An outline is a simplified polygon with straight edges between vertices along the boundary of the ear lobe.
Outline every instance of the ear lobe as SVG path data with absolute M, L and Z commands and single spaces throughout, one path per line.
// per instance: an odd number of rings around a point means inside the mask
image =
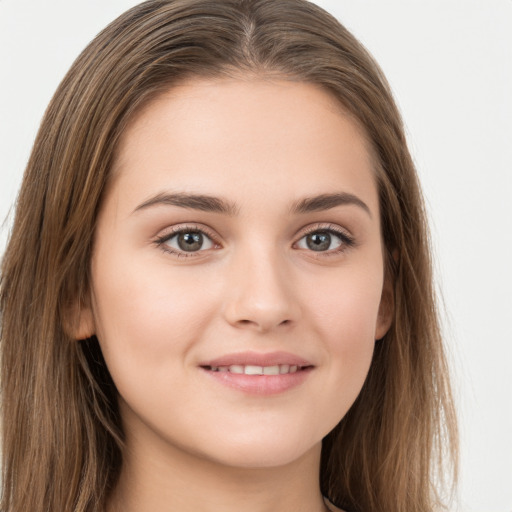
M 375 339 L 379 340 L 383 338 L 389 330 L 391 326 L 394 317 L 395 307 L 393 284 L 389 278 L 385 278 L 379 308 L 376 326 Z
M 66 334 L 77 341 L 87 339 L 95 334 L 95 325 L 93 312 L 91 307 L 77 301 L 66 312 L 63 324 Z

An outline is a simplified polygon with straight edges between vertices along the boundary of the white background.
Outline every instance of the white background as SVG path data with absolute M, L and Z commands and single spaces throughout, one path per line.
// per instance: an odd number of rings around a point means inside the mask
M 384 69 L 394 91 L 406 123 L 409 140 L 425 190 L 432 224 L 439 282 L 446 310 L 443 321 L 454 370 L 462 437 L 462 472 L 458 499 L 452 509 L 467 512 L 512 512 L 512 191 L 512 0 L 318 0 L 320 4 L 336 16 L 365 44 Z M 0 220 L 4 219 L 12 205 L 38 124 L 52 93 L 76 56 L 93 36 L 113 18 L 138 2 L 126 0 L 0 0 Z M 0 253 L 4 246 L 9 223 L 0 231 Z

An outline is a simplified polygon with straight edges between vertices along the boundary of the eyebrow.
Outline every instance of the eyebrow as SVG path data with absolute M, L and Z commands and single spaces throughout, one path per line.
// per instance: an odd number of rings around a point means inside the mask
M 175 206 L 195 210 L 225 214 L 232 216 L 237 213 L 238 209 L 236 204 L 220 198 L 201 194 L 171 193 L 160 193 L 144 202 L 135 208 L 134 212 L 136 212 L 150 207 L 160 205 Z
M 292 213 L 304 213 L 317 212 L 331 209 L 338 206 L 353 205 L 362 208 L 372 219 L 372 215 L 370 209 L 366 203 L 356 196 L 350 193 L 340 192 L 341 193 L 323 194 L 302 199 L 294 204 L 292 208 Z
M 232 216 L 236 215 L 239 210 L 237 204 L 218 197 L 200 194 L 174 193 L 160 193 L 147 200 L 135 208 L 134 213 L 151 207 L 160 205 L 175 206 L 188 209 L 231 215 Z M 327 194 L 303 198 L 292 205 L 291 213 L 301 214 L 328 210 L 338 206 L 353 205 L 360 207 L 372 218 L 371 212 L 368 206 L 359 198 L 353 194 L 342 192 L 337 193 Z

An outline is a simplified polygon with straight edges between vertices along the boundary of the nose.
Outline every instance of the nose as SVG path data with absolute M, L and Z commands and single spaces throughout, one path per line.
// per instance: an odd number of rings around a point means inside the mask
M 279 327 L 295 324 L 301 316 L 301 310 L 297 294 L 294 289 L 295 285 L 286 262 L 275 254 L 263 251 L 261 250 L 247 251 L 244 256 L 240 255 L 231 265 L 230 274 L 227 284 L 227 298 L 224 308 L 224 316 L 228 323 L 238 328 L 250 329 L 259 332 L 267 332 Z

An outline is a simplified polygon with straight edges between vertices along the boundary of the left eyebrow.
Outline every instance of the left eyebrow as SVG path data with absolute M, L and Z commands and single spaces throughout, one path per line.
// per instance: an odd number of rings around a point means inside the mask
M 363 209 L 372 219 L 372 215 L 370 209 L 366 203 L 356 196 L 352 194 L 344 192 L 339 193 L 325 194 L 304 198 L 296 202 L 292 207 L 292 213 L 304 213 L 317 212 L 331 209 L 338 206 L 353 205 Z
M 238 209 L 237 205 L 224 199 L 212 196 L 199 194 L 173 193 L 160 193 L 144 202 L 135 208 L 134 213 L 141 210 L 160 205 L 175 206 L 188 209 L 225 214 L 230 215 L 235 215 Z

